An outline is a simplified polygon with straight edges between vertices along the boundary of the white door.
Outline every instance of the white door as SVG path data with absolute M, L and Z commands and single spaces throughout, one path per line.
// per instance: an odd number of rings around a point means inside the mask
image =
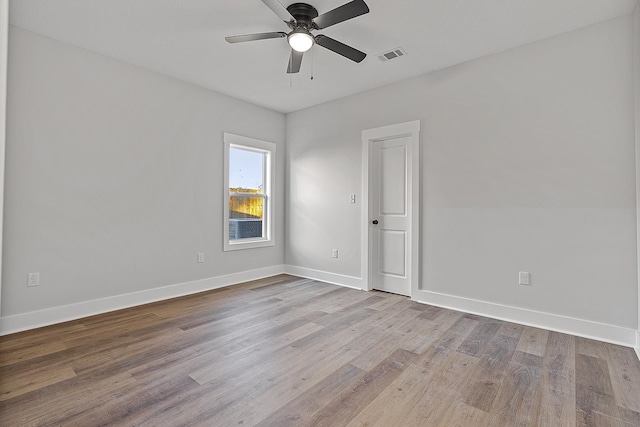
M 417 133 L 408 133 L 397 125 L 375 130 L 366 131 L 368 138 L 367 143 L 369 163 L 368 169 L 369 193 L 368 213 L 367 217 L 369 242 L 369 280 L 371 288 L 404 295 L 411 296 L 413 287 L 417 288 L 417 216 L 416 211 L 418 178 L 417 163 Z

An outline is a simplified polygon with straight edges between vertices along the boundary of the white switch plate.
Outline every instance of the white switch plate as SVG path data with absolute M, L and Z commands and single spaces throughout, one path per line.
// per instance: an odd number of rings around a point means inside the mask
M 356 194 L 351 194 L 350 197 L 350 202 L 351 204 L 355 204 L 356 202 Z
M 519 284 L 522 285 L 530 285 L 530 273 L 528 272 L 519 272 Z
M 34 287 L 39 286 L 39 273 L 29 273 L 28 276 L 28 281 L 27 286 L 30 287 Z
M 204 263 L 205 255 L 204 253 L 198 253 L 197 258 L 197 262 L 200 263 Z
M 333 249 L 332 252 L 332 257 L 334 258 L 338 258 L 338 249 Z

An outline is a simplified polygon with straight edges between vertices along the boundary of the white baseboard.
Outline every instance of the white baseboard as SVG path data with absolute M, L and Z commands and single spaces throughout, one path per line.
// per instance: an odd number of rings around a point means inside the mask
M 638 330 L 636 332 L 636 340 L 635 351 L 639 360 L 640 360 L 640 329 Z M 640 328 L 640 324 L 639 327 Z
M 85 317 L 135 306 L 215 289 L 236 284 L 268 277 L 284 273 L 283 265 L 269 267 L 246 271 L 151 289 L 57 307 L 0 318 L 0 336 L 59 323 Z
M 290 265 L 284 265 L 284 272 L 288 274 L 310 279 L 317 280 L 328 283 L 355 289 L 362 290 L 363 286 L 362 279 L 358 277 L 350 276 L 312 269 Z
M 429 291 L 421 290 L 412 298 L 416 301 L 436 306 L 511 322 L 569 334 L 630 347 L 637 346 L 636 336 L 637 332 L 633 329 L 581 319 L 509 306 Z

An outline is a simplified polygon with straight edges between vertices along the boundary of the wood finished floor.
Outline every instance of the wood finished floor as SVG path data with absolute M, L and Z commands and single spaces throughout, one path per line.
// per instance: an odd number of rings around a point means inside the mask
M 0 426 L 50 426 L 366 426 L 640 426 L 640 363 L 632 349 L 415 303 L 404 297 L 378 292 L 363 292 L 284 275 L 214 291 L 97 316 L 0 338 Z

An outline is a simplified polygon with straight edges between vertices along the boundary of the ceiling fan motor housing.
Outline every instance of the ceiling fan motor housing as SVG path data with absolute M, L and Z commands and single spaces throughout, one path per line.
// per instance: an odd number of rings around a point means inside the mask
M 316 29 L 312 20 L 317 17 L 318 13 L 316 9 L 312 6 L 308 4 L 304 3 L 294 3 L 287 7 L 287 11 L 295 18 L 296 22 L 290 22 L 288 23 L 292 30 L 294 29 L 302 27 L 308 30 L 312 29 Z

